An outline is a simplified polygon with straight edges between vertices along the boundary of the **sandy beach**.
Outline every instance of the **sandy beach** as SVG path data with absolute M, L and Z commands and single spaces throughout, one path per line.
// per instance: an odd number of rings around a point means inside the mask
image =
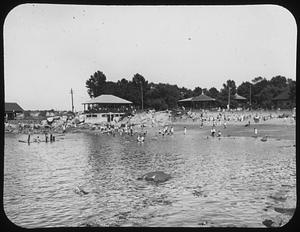
M 159 130 L 168 127 L 169 130 L 173 126 L 175 133 L 183 133 L 184 127 L 186 127 L 187 131 L 194 130 L 199 130 L 203 136 L 209 136 L 211 128 L 215 125 L 216 132 L 221 131 L 221 137 L 250 137 L 254 136 L 254 128 L 257 128 L 257 137 L 269 136 L 269 138 L 295 140 L 296 128 L 296 121 L 291 112 L 292 111 L 261 111 L 223 112 L 188 112 L 180 116 L 172 117 L 170 112 L 164 111 L 162 112 L 143 112 L 130 117 L 125 118 L 116 124 L 117 128 L 121 128 L 125 125 L 133 125 L 134 134 L 136 134 L 147 131 L 148 136 L 153 136 L 158 135 Z M 25 123 L 21 121 L 5 123 L 5 133 L 14 133 L 27 134 L 29 129 L 32 134 L 42 134 L 50 129 L 54 134 L 69 133 L 79 133 L 83 132 L 97 134 L 102 133 L 103 125 L 83 123 L 76 123 L 76 117 L 73 120 L 65 121 L 61 119 L 56 120 L 51 124 L 47 124 L 46 120 L 35 123 Z M 260 118 L 255 122 L 254 117 Z M 226 121 L 226 128 L 223 126 Z

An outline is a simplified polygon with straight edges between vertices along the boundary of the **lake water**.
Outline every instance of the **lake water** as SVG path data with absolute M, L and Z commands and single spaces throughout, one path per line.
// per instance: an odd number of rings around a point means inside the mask
M 10 221 L 19 226 L 27 228 L 46 227 L 73 227 L 90 225 L 107 226 L 162 226 L 191 227 L 210 226 L 263 227 L 262 221 L 267 217 L 275 217 L 281 214 L 274 210 L 274 207 L 285 207 L 288 201 L 290 207 L 296 207 L 296 169 L 295 140 L 283 140 L 269 139 L 266 143 L 254 138 L 232 137 L 219 139 L 209 138 L 198 130 L 189 130 L 186 135 L 176 131 L 173 136 L 158 137 L 146 137 L 145 144 L 138 144 L 135 137 L 126 135 L 113 137 L 105 135 L 97 135 L 85 133 L 67 134 L 53 143 L 19 143 L 18 139 L 26 139 L 25 135 L 5 134 L 4 176 L 4 210 Z M 135 179 L 145 173 L 160 170 L 172 175 L 171 179 L 165 183 L 155 184 Z M 79 195 L 75 191 L 77 185 L 89 193 L 85 195 Z

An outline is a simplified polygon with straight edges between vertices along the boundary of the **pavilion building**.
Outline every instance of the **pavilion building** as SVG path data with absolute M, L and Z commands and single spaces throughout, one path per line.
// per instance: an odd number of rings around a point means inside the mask
M 118 122 L 122 116 L 126 114 L 126 113 L 130 113 L 132 109 L 132 102 L 126 100 L 113 95 L 105 94 L 104 94 L 89 100 L 83 103 L 84 108 L 85 122 L 90 123 L 101 123 L 105 122 L 109 123 Z
M 247 101 L 247 97 L 246 99 L 245 97 L 238 95 L 236 92 L 235 95 L 233 95 L 232 99 L 235 100 L 236 100 L 238 107 L 244 107 Z
M 215 101 L 215 99 L 208 96 L 203 93 L 201 95 L 185 99 L 179 100 L 178 103 L 179 106 L 189 107 L 192 109 L 209 109 L 215 106 L 216 99 Z

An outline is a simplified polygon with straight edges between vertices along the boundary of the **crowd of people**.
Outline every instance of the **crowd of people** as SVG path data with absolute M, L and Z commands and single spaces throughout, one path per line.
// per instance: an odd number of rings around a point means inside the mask
M 241 123 L 241 125 L 246 127 L 250 127 L 251 123 L 257 123 L 266 121 L 271 119 L 280 117 L 280 115 L 273 112 L 261 111 L 263 112 L 253 111 L 255 112 L 247 111 L 221 111 L 217 112 L 205 111 L 204 110 L 199 112 L 194 112 L 188 111 L 185 115 L 193 120 L 197 124 L 202 128 L 205 126 L 211 127 L 210 132 L 210 136 L 215 137 L 221 138 L 222 134 L 221 130 L 227 128 L 229 123 L 230 124 L 237 122 Z M 99 129 L 99 133 L 115 136 L 116 134 L 123 135 L 137 136 L 135 140 L 139 143 L 143 143 L 145 140 L 147 132 L 143 123 L 136 125 L 128 123 L 130 124 L 112 125 L 109 124 L 96 127 Z M 172 135 L 174 134 L 174 122 L 170 121 L 170 122 L 163 126 L 158 127 L 156 134 L 161 136 Z M 258 136 L 258 129 L 254 127 L 253 132 L 254 136 Z M 186 135 L 187 133 L 187 129 L 185 126 L 183 129 L 183 134 Z M 296 119 L 293 116 L 289 118 Z M 287 114 L 286 117 L 290 117 Z
M 210 132 L 210 136 L 221 138 L 222 134 L 221 130 L 227 128 L 229 124 L 236 124 L 236 122 L 246 127 L 252 123 L 257 124 L 255 123 L 264 122 L 276 118 L 295 120 L 296 119 L 295 112 L 289 114 L 280 112 L 256 111 L 208 111 L 204 110 L 195 112 L 189 111 L 179 117 L 186 117 L 183 122 L 189 123 L 188 119 L 192 119 L 194 123 L 202 128 L 205 126 L 211 127 Z M 102 125 L 89 125 L 87 128 L 95 130 L 96 134 L 105 134 L 113 136 L 120 135 L 120 136 L 125 135 L 136 136 L 136 141 L 140 143 L 144 143 L 147 132 L 146 128 L 150 126 L 141 122 L 134 123 L 129 121 L 128 122 Z M 52 131 L 51 127 L 58 129 L 50 125 L 46 128 L 35 128 L 35 126 L 28 127 L 28 125 L 19 124 L 18 126 L 25 131 L 33 131 L 28 133 L 28 137 L 27 142 L 38 142 L 42 141 L 39 136 L 35 138 L 31 138 L 31 134 L 35 134 L 35 130 L 39 131 L 38 135 L 43 133 L 45 137 L 44 142 L 55 142 L 55 137 L 52 132 L 58 133 L 57 129 Z M 155 134 L 163 136 L 174 134 L 174 126 L 181 121 L 172 120 L 168 120 L 161 125 L 152 129 L 156 130 Z M 65 133 L 69 126 L 68 123 L 68 119 L 60 125 L 60 132 Z M 187 128 L 183 127 L 183 135 L 187 134 Z M 258 134 L 257 130 L 254 126 L 254 135 Z M 148 112 L 149 114 L 153 114 L 153 112 Z
M 220 125 L 225 122 L 242 122 L 252 120 L 252 119 L 256 122 L 262 121 L 266 121 L 275 118 L 289 118 L 289 117 L 295 120 L 296 118 L 295 113 L 293 113 L 289 114 L 285 113 L 270 111 L 260 111 L 262 112 L 256 111 L 219 111 L 215 112 L 211 111 L 204 110 L 196 112 L 189 111 L 185 114 L 179 119 L 190 119 L 194 122 L 196 122 L 200 121 L 200 125 L 203 126 L 204 124 L 208 124 L 213 123 L 214 126 L 219 125 Z

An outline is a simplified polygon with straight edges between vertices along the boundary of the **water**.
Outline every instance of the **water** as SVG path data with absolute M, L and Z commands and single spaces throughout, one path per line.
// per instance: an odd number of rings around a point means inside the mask
M 103 226 L 185 226 L 189 227 L 212 226 L 263 227 L 262 222 L 266 217 L 280 215 L 273 207 L 283 207 L 290 201 L 289 207 L 296 207 L 296 170 L 294 141 L 269 139 L 266 143 L 254 138 L 208 138 L 196 130 L 188 130 L 187 136 L 177 132 L 173 136 L 159 137 L 147 137 L 145 144 L 138 144 L 135 137 L 97 135 L 81 133 L 67 134 L 53 143 L 19 143 L 18 139 L 26 139 L 25 135 L 5 134 L 4 179 L 4 209 L 8 218 L 17 225 L 25 228 L 98 225 Z M 154 184 L 136 179 L 144 173 L 159 170 L 172 174 L 172 179 L 164 183 Z M 85 195 L 79 195 L 75 191 L 77 185 L 89 193 Z

